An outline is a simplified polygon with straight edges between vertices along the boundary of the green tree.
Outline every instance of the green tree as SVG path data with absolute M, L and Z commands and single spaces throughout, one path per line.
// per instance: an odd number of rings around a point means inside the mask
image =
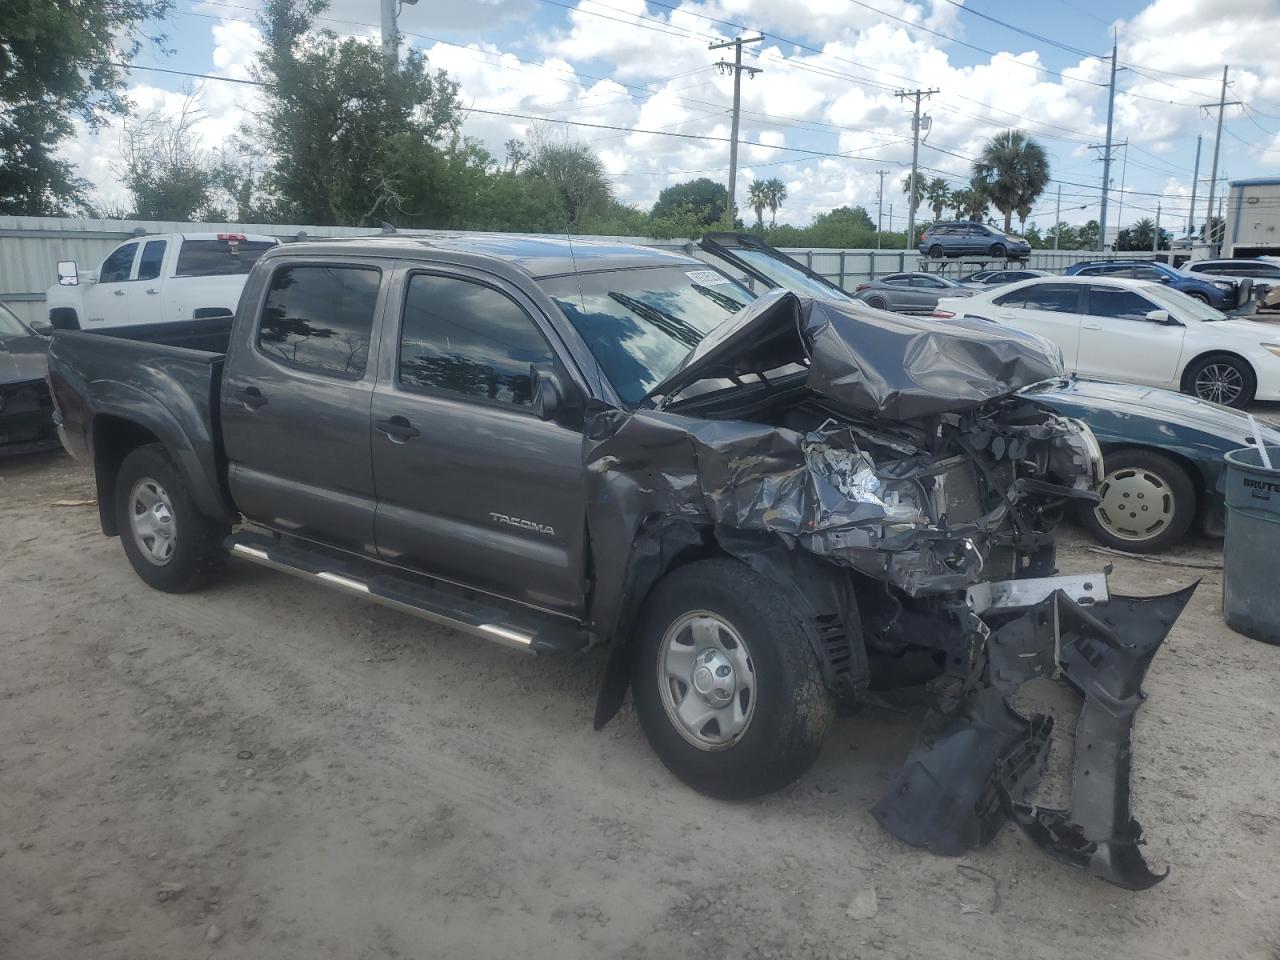
M 748 187 L 748 204 L 754 211 L 757 217 L 757 229 L 763 229 L 763 212 L 769 203 L 769 191 L 765 180 L 754 179 Z
M 940 177 L 935 177 L 927 183 L 924 189 L 925 200 L 933 212 L 935 221 L 940 220 L 944 209 L 951 203 L 951 191 L 945 180 Z
M 774 178 L 765 181 L 767 205 L 771 212 L 771 225 L 776 225 L 776 216 L 779 209 L 788 196 L 786 185 L 782 180 Z
M 526 176 L 540 180 L 551 186 L 561 200 L 567 230 L 580 230 L 582 221 L 604 213 L 613 199 L 612 188 L 605 174 L 602 161 L 587 145 L 579 143 L 556 144 L 544 142 L 536 146 L 529 161 Z
M 1089 251 L 1097 249 L 1100 227 L 1098 220 L 1091 220 L 1075 230 L 1076 249 Z
M 170 11 L 173 0 L 7 0 L 0 15 L 0 215 L 55 215 L 84 205 L 88 184 L 76 175 L 71 164 L 57 155 L 60 148 L 75 132 L 75 119 L 99 130 L 111 115 L 125 113 L 129 103 L 122 93 L 123 73 L 113 62 L 130 62 L 148 40 L 162 47 L 164 36 L 145 36 L 145 22 L 162 18 Z
M 655 219 L 671 216 L 677 208 L 691 208 L 695 210 L 699 219 L 704 226 L 720 222 L 724 217 L 729 205 L 728 191 L 724 184 L 704 177 L 669 186 L 662 190 L 650 213 Z
M 1050 170 L 1047 154 L 1039 143 L 1019 130 L 1007 130 L 995 135 L 982 150 L 979 160 L 974 163 L 974 174 L 986 182 L 991 202 L 1004 214 L 1004 231 L 1010 231 L 1012 214 L 1023 209 L 1029 211 L 1033 203 L 1043 192 L 1050 180 Z
M 925 200 L 925 182 L 923 178 L 917 175 L 914 180 L 914 193 L 912 189 L 913 185 L 913 178 L 909 172 L 902 180 L 902 192 L 908 196 L 908 200 L 912 209 L 917 210 Z
M 301 223 L 370 225 L 392 216 L 406 204 L 403 188 L 389 170 L 389 153 L 396 138 L 407 137 L 428 150 L 442 148 L 455 136 L 462 116 L 455 83 L 441 71 L 431 72 L 423 54 L 413 50 L 389 72 L 378 47 L 354 38 L 339 39 L 332 31 L 314 29 L 314 19 L 328 8 L 328 0 L 268 0 L 258 21 L 266 49 L 253 67 L 254 78 L 265 84 L 265 99 L 242 131 L 254 151 L 269 158 L 261 183 L 277 218 Z

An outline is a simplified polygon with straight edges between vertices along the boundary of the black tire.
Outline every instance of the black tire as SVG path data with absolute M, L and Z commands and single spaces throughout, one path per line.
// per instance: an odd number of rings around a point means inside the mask
M 1251 366 L 1241 358 L 1228 354 L 1211 354 L 1198 358 L 1189 364 L 1183 376 L 1182 391 L 1203 400 L 1220 403 L 1233 408 L 1244 408 L 1252 401 L 1256 390 L 1256 376 Z M 1232 384 L 1238 381 L 1239 393 L 1224 399 L 1216 399 L 1212 387 L 1206 387 L 1201 379 L 1210 380 L 1217 378 L 1205 378 L 1206 374 L 1216 368 L 1221 369 Z
M 56 330 L 79 330 L 80 326 L 77 311 L 73 308 L 54 308 L 49 311 L 49 323 Z
M 1195 291 L 1197 292 L 1188 292 L 1187 295 L 1206 305 L 1210 305 L 1210 298 L 1202 292 Z
M 878 298 L 870 298 L 866 301 L 867 305 L 875 309 L 884 310 L 888 309 L 887 303 L 884 299 L 876 297 Z
M 161 444 L 148 444 L 135 449 L 124 458 L 117 475 L 115 497 L 117 525 L 124 550 L 135 571 L 149 586 L 165 592 L 180 593 L 199 588 L 218 578 L 225 569 L 228 555 L 222 543 L 229 532 L 229 526 L 212 520 L 200 513 L 179 470 Z M 148 513 L 141 498 L 156 496 L 157 489 L 173 532 L 163 538 L 169 552 L 165 559 L 153 559 L 145 535 L 135 532 L 134 518 Z M 154 486 L 135 490 L 149 481 Z
M 990 251 L 991 256 L 1002 259 L 1008 259 L 1007 247 L 1000 243 L 996 243 L 991 246 Z
M 1096 506 L 1086 506 L 1082 512 L 1082 522 L 1094 538 L 1107 547 L 1134 553 L 1158 553 L 1178 543 L 1187 533 L 1195 519 L 1198 503 L 1196 485 L 1184 467 L 1170 458 L 1150 450 L 1132 448 L 1108 451 L 1104 458 L 1103 502 Z M 1138 489 L 1128 491 L 1130 496 L 1121 498 L 1118 484 L 1127 484 Z M 1115 505 L 1117 500 L 1123 505 L 1118 511 Z
M 669 574 L 657 586 L 644 605 L 634 652 L 632 687 L 638 718 L 650 743 L 664 764 L 683 782 L 702 793 L 724 799 L 745 799 L 778 790 L 800 777 L 816 759 L 835 714 L 833 697 L 824 685 L 816 657 L 784 591 L 736 560 L 714 559 L 694 562 Z M 669 714 L 661 687 L 672 682 L 659 679 L 659 662 L 665 633 L 694 612 L 713 615 L 739 633 L 751 666 L 753 710 L 741 734 L 729 744 L 713 748 L 696 747 Z M 731 703 L 738 703 L 742 690 L 738 688 Z M 685 696 L 697 696 L 690 685 Z
M 928 257 L 936 259 L 944 257 L 944 250 L 942 246 L 938 244 L 933 244 L 928 251 Z

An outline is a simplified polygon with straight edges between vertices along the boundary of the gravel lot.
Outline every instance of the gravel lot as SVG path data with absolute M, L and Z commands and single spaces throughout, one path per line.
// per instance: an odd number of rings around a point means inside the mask
M 1119 560 L 1111 580 L 1116 592 L 1165 593 L 1203 575 L 1202 587 L 1152 667 L 1135 737 L 1134 802 L 1155 868 L 1171 867 L 1167 882 L 1140 895 L 1113 888 L 1049 860 L 1011 826 L 987 849 L 956 860 L 906 847 L 880 829 L 868 812 L 910 746 L 924 709 L 909 691 L 842 718 L 815 769 L 794 787 L 758 803 L 728 804 L 701 798 L 673 780 L 651 754 L 629 709 L 600 734 L 589 727 L 600 659 L 534 660 L 241 563 L 223 585 L 196 595 L 170 596 L 148 590 L 134 577 L 116 541 L 100 536 L 94 507 L 50 505 L 93 496 L 90 477 L 67 457 L 47 455 L 0 464 L 0 957 L 18 960 L 85 958 L 579 958 L 763 957 L 1280 958 L 1280 814 L 1275 795 L 1280 776 L 1280 651 L 1233 634 L 1220 622 L 1220 572 Z M 1064 571 L 1096 569 L 1107 561 L 1071 532 L 1061 553 Z M 1216 564 L 1218 545 L 1203 542 L 1173 555 L 1188 563 Z

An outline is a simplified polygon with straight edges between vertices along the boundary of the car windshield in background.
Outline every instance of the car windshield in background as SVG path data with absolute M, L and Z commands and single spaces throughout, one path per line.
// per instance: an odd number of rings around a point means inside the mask
M 851 299 L 839 291 L 776 259 L 761 251 L 747 248 L 734 248 L 733 253 L 783 288 L 792 292 L 830 299 Z
M 16 315 L 11 312 L 7 307 L 0 305 L 0 337 L 27 336 L 29 332 Z
M 662 267 L 580 274 L 540 281 L 540 285 L 562 310 L 588 346 L 611 384 L 625 403 L 633 406 L 675 369 L 708 333 L 755 298 L 752 293 L 715 270 Z
M 261 256 L 276 244 L 266 241 L 233 241 L 212 239 L 208 240 L 183 240 L 175 272 L 177 277 L 240 275 L 247 273 Z

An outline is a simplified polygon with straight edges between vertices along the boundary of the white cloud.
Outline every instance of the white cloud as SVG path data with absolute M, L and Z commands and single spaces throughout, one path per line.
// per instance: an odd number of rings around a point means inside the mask
M 957 183 L 968 179 L 969 161 L 1000 128 L 1019 127 L 1041 140 L 1050 153 L 1067 209 L 1096 201 L 1100 169 L 1087 145 L 1104 137 L 1109 61 L 1090 57 L 1063 67 L 1060 53 L 1053 50 L 1054 75 L 1031 39 L 1011 45 L 1002 33 L 1002 54 L 957 66 L 953 44 L 856 4 L 817 0 L 682 0 L 674 10 L 635 0 L 579 0 L 556 29 L 531 30 L 515 42 L 501 45 L 480 39 L 464 48 L 418 37 L 432 64 L 458 78 L 469 113 L 464 128 L 500 157 L 505 139 L 529 136 L 535 122 L 478 112 L 484 110 L 550 118 L 553 132 L 586 142 L 599 152 L 621 198 L 647 208 L 664 186 L 695 176 L 726 176 L 728 143 L 559 125 L 562 120 L 727 138 L 733 79 L 710 66 L 729 51 L 708 51 L 709 42 L 736 34 L 738 25 L 797 40 L 803 47 L 771 37 L 744 50 L 744 61 L 765 71 L 742 84 L 743 114 L 740 151 L 739 199 L 753 177 L 777 176 L 789 183 L 784 218 L 798 223 L 834 206 L 862 204 L 874 215 L 879 169 L 888 169 L 884 199 L 902 210 L 901 180 L 910 160 L 910 107 L 894 94 L 900 87 L 938 87 L 941 92 L 924 103 L 933 124 L 919 153 L 926 177 L 942 172 Z M 1191 154 L 1185 139 L 1212 127 L 1194 104 L 1211 100 L 1217 93 L 1216 63 L 1232 62 L 1232 97 L 1254 105 L 1253 126 L 1236 111 L 1228 128 L 1250 144 L 1224 140 L 1223 170 L 1233 177 L 1261 173 L 1280 167 L 1280 73 L 1271 68 L 1269 48 L 1257 38 L 1280 35 L 1280 4 L 1273 0 L 1153 0 L 1130 20 L 1118 22 L 1121 62 L 1187 74 L 1192 80 L 1145 67 L 1121 71 L 1114 136 L 1133 143 L 1125 186 L 1152 194 L 1126 196 L 1124 213 L 1166 202 L 1176 218 L 1189 199 Z M 410 35 L 465 28 L 481 35 L 550 9 L 530 0 L 484 0 L 447 4 L 424 1 L 401 9 L 401 26 Z M 944 0 L 876 0 L 881 12 L 957 38 L 969 38 L 975 21 Z M 215 73 L 247 77 L 259 40 L 251 25 L 226 20 L 212 25 Z M 236 130 L 252 88 L 209 81 L 200 134 L 215 144 Z M 110 168 L 120 130 L 117 122 L 95 136 L 84 133 L 66 152 L 107 195 L 116 190 Z M 372 24 L 369 0 L 335 0 L 329 16 Z M 140 105 L 172 106 L 177 95 L 140 82 L 130 93 Z M 1036 207 L 1042 226 L 1052 220 L 1053 189 Z M 777 150 L 782 146 L 868 158 L 855 160 Z M 1076 222 L 1097 215 L 1096 207 L 1063 214 Z M 372 26 L 345 30 L 372 35 Z M 1208 176 L 1208 144 L 1201 175 Z

